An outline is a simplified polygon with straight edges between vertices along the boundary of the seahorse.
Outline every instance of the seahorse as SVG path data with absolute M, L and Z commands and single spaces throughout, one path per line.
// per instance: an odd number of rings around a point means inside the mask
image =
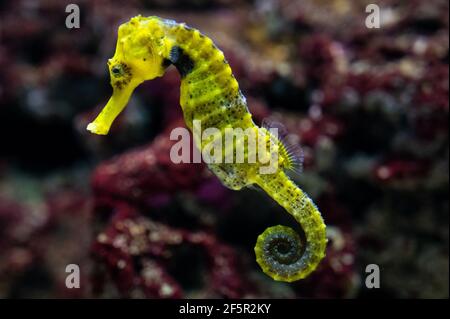
M 170 65 L 174 65 L 181 76 L 180 101 L 186 126 L 192 131 L 194 121 L 200 121 L 202 128 L 216 128 L 221 132 L 231 128 L 239 128 L 263 137 L 263 142 L 270 146 L 267 155 L 272 156 L 274 152 L 278 154 L 274 171 L 265 174 L 261 173 L 262 164 L 258 162 L 233 163 L 216 161 L 208 164 L 209 168 L 227 188 L 238 190 L 255 184 L 261 188 L 295 218 L 303 231 L 299 234 L 289 227 L 279 225 L 267 228 L 258 238 L 254 249 L 257 261 L 264 273 L 278 281 L 292 282 L 306 277 L 313 272 L 324 257 L 327 243 L 326 234 L 326 227 L 318 209 L 311 199 L 287 176 L 286 171 L 294 167 L 296 160 L 282 140 L 266 127 L 258 127 L 253 120 L 245 99 L 222 51 L 214 44 L 212 40 L 195 29 L 174 21 L 153 16 L 143 17 L 139 15 L 119 27 L 115 55 L 107 61 L 113 92 L 107 104 L 93 122 L 86 127 L 92 133 L 103 135 L 107 134 L 114 120 L 125 107 L 135 88 L 143 82 L 162 76 Z M 247 143 L 248 137 L 244 136 L 225 146 L 222 158 L 225 154 L 236 153 L 237 149 L 244 149 L 245 160 L 252 155 Z M 196 145 L 203 151 L 207 142 L 194 136 Z M 212 140 L 220 138 L 213 135 Z

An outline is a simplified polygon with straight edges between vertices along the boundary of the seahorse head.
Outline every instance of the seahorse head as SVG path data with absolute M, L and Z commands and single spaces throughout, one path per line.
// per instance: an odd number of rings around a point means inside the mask
M 99 115 L 93 122 L 88 125 L 87 129 L 93 133 L 100 134 L 107 134 L 112 123 L 119 113 L 125 108 L 132 93 L 136 87 L 144 81 L 153 79 L 162 76 L 167 66 L 165 63 L 167 55 L 169 56 L 172 40 L 165 35 L 165 27 L 168 23 L 157 17 L 146 17 L 136 16 L 119 27 L 116 49 L 114 56 L 108 60 L 108 65 L 113 93 L 107 104 Z

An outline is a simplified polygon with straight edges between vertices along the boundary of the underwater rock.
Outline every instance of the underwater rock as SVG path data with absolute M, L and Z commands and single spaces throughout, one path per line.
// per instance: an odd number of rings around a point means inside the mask
M 171 195 L 180 190 L 194 190 L 210 175 L 207 171 L 205 165 L 201 163 L 184 163 L 174 164 L 170 158 L 170 149 L 178 141 L 174 140 L 170 140 L 170 131 L 176 127 L 184 127 L 184 123 L 180 120 L 173 123 L 169 126 L 149 145 L 127 152 L 101 164 L 97 167 L 92 176 L 92 186 L 94 191 L 97 196 L 108 196 L 125 200 L 151 205 L 154 199 L 159 197 L 155 195 Z M 192 149 L 192 145 L 188 146 Z
M 204 290 L 211 296 L 231 298 L 242 298 L 251 291 L 242 272 L 236 253 L 233 249 L 217 240 L 214 235 L 205 232 L 176 229 L 155 221 L 143 216 L 127 205 L 118 204 L 110 222 L 105 230 L 98 234 L 92 248 L 94 256 L 99 262 L 100 266 L 104 265 L 122 297 L 174 298 L 186 297 L 186 293 L 179 282 L 201 285 L 198 289 Z M 190 268 L 178 267 L 186 261 L 192 263 Z M 195 270 L 196 262 L 204 264 L 199 270 Z

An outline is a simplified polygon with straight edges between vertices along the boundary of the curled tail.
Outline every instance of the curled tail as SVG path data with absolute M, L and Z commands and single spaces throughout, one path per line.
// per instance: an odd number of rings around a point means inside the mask
M 259 175 L 255 182 L 262 188 L 289 213 L 293 216 L 300 225 L 304 233 L 306 241 L 302 240 L 298 234 L 292 228 L 280 225 L 267 228 L 258 238 L 255 248 L 256 260 L 264 272 L 275 280 L 290 282 L 307 277 L 311 272 L 315 270 L 319 263 L 325 255 L 326 243 L 327 243 L 325 225 L 321 215 L 316 206 L 312 201 L 282 170 L 275 174 Z

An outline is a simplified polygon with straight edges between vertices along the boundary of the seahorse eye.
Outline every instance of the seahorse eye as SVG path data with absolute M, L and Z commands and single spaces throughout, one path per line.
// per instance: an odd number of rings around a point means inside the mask
M 118 76 L 122 74 L 122 69 L 121 65 L 114 65 L 111 70 L 111 72 L 112 72 L 114 76 Z

